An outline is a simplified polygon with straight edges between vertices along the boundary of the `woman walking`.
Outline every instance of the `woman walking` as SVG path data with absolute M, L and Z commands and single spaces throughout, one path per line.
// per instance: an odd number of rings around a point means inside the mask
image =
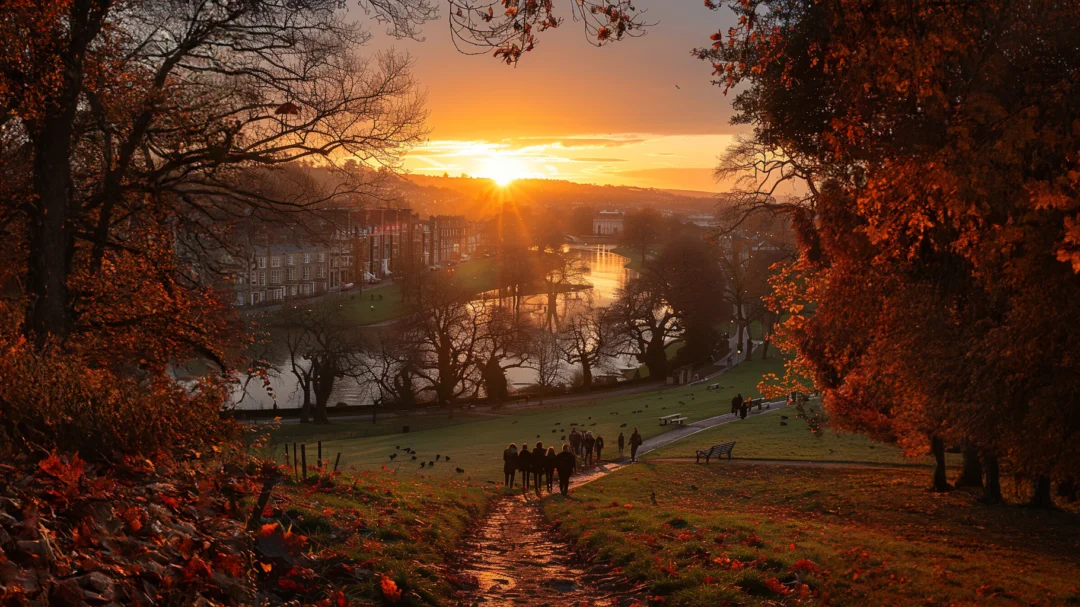
M 504 451 L 503 455 L 504 465 L 504 486 L 513 487 L 515 480 L 516 472 L 518 465 L 518 450 L 516 444 L 511 443 Z
M 595 453 L 595 460 L 598 465 L 600 461 L 602 449 L 604 448 L 604 440 L 601 435 L 597 435 L 594 447 Z
M 560 492 L 564 497 L 568 494 L 570 478 L 572 473 L 576 471 L 577 467 L 577 459 L 574 453 L 571 452 L 569 445 L 564 444 L 561 451 L 557 456 L 556 467 L 559 474 Z
M 523 443 L 518 454 L 518 468 L 522 475 L 523 488 L 523 492 L 527 492 L 528 488 L 531 469 L 531 453 L 529 449 L 528 443 Z
M 553 493 L 553 479 L 557 466 L 557 455 L 554 447 L 549 447 L 545 455 L 544 462 L 544 470 L 546 475 L 547 485 L 549 494 Z
M 630 438 L 631 461 L 636 463 L 636 456 L 638 449 L 643 442 L 642 438 L 636 426 Z
M 585 433 L 583 444 L 584 446 L 584 452 L 585 466 L 590 466 L 593 462 L 593 451 L 595 443 L 595 439 L 593 436 L 591 431 Z

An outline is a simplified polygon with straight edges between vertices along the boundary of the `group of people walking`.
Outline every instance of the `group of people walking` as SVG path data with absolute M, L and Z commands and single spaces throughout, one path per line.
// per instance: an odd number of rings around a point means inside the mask
M 504 486 L 514 487 L 517 473 L 521 472 L 523 492 L 528 492 L 531 483 L 537 495 L 541 495 L 545 479 L 549 494 L 553 492 L 554 476 L 558 472 L 560 493 L 567 496 L 571 475 L 579 471 L 578 457 L 583 458 L 583 467 L 599 463 L 605 444 L 602 436 L 593 436 L 592 431 L 580 432 L 575 428 L 569 436 L 569 444 L 563 444 L 560 452 L 556 452 L 554 445 L 545 449 L 543 442 L 536 442 L 532 449 L 526 441 L 519 447 L 512 442 L 504 451 Z M 643 442 L 639 430 L 635 428 L 630 438 L 631 461 L 635 461 L 638 448 Z M 626 437 L 621 432 L 617 440 L 618 452 L 622 457 L 626 443 Z

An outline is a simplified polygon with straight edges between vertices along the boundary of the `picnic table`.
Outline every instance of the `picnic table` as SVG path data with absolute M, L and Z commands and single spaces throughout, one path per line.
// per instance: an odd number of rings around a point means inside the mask
M 674 423 L 683 424 L 689 419 L 685 417 L 678 413 L 658 417 L 659 418 L 661 426 L 670 424 Z

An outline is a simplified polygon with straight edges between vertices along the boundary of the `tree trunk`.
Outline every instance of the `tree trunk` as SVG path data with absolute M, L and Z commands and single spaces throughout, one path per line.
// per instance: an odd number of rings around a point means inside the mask
M 931 452 L 934 458 L 934 465 L 931 489 L 936 492 L 943 492 L 948 491 L 950 487 L 947 481 L 945 463 L 945 449 L 943 440 L 937 436 L 931 436 Z
M 33 186 L 36 197 L 29 224 L 28 258 L 26 290 L 31 303 L 27 329 L 40 349 L 51 339 L 60 342 L 64 341 L 70 332 L 71 324 L 67 279 L 70 273 L 74 241 L 69 216 L 72 183 L 70 179 L 71 125 L 65 116 L 48 116 L 34 139 Z
M 303 391 L 303 402 L 300 411 L 300 423 L 310 423 L 310 419 L 312 406 L 310 391 L 310 383 L 301 380 L 301 387 Z
M 998 460 L 996 455 L 988 454 L 984 454 L 983 461 L 984 465 L 986 482 L 983 488 L 983 497 L 980 499 L 985 503 L 994 504 L 1002 502 L 1002 496 L 1000 482 L 1000 472 Z
M 983 487 L 982 473 L 983 473 L 978 451 L 970 442 L 965 440 L 963 444 L 963 464 L 961 474 L 953 485 L 958 488 L 963 487 Z
M 592 386 L 592 378 L 591 367 L 588 361 L 582 360 L 582 376 L 583 386 L 586 391 L 591 390 Z
M 1033 495 L 1027 506 L 1038 508 L 1053 508 L 1053 501 L 1051 495 L 1051 482 L 1049 477 L 1044 475 L 1038 475 L 1035 479 L 1033 485 Z
M 767 358 L 768 348 L 769 350 L 770 341 L 768 337 L 764 337 L 762 345 L 762 352 L 761 359 L 764 360 Z

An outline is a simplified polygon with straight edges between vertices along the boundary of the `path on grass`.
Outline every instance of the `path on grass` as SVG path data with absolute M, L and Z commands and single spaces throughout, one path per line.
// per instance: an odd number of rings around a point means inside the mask
M 457 583 L 459 591 L 455 593 L 456 605 L 463 606 L 505 607 L 527 605 L 531 607 L 555 607 L 586 605 L 593 607 L 622 607 L 644 599 L 643 589 L 628 587 L 623 578 L 612 573 L 612 566 L 604 564 L 591 565 L 576 558 L 572 548 L 552 532 L 539 507 L 540 500 L 532 491 L 527 495 L 508 496 L 498 500 L 475 533 L 463 541 L 461 562 L 451 581 Z M 572 489 L 602 477 L 620 465 L 605 463 L 573 478 Z
M 518 605 L 536 607 L 586 604 L 595 607 L 620 607 L 644 598 L 642 589 L 627 587 L 624 579 L 611 573 L 611 566 L 603 564 L 588 565 L 574 558 L 572 547 L 552 533 L 539 508 L 540 500 L 533 492 L 526 495 L 507 496 L 496 501 L 478 529 L 464 541 L 461 551 L 463 555 L 456 573 L 451 579 L 458 583 L 457 604 L 463 606 L 507 607 Z M 725 414 L 686 425 L 645 441 L 639 450 L 640 455 L 710 428 L 739 420 L 738 416 Z M 572 478 L 572 490 L 630 464 L 627 457 L 592 468 Z M 784 402 L 778 402 L 748 415 L 761 415 L 783 408 Z

